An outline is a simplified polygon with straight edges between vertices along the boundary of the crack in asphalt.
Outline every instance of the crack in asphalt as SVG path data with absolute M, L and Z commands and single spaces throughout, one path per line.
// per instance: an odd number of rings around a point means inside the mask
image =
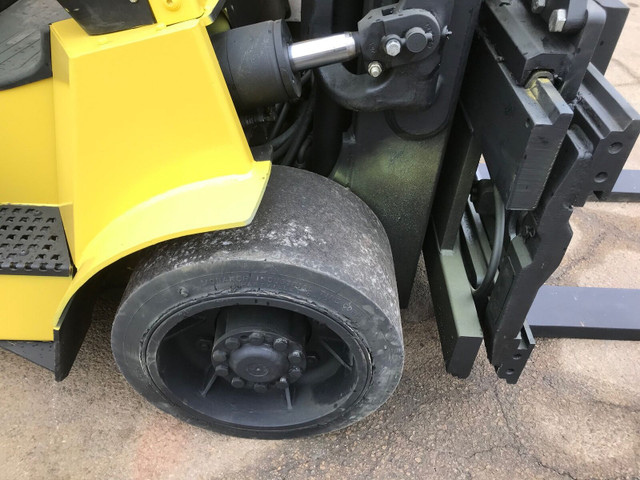
M 579 480 L 568 472 L 563 471 L 555 467 L 546 464 L 532 453 L 530 453 L 520 439 L 512 426 L 510 421 L 507 415 L 503 404 L 498 392 L 498 384 L 496 384 L 494 388 L 494 393 L 504 421 L 511 436 L 516 450 L 520 458 L 529 460 L 534 462 L 534 463 L 542 468 L 549 470 L 560 476 L 569 478 L 572 480 Z

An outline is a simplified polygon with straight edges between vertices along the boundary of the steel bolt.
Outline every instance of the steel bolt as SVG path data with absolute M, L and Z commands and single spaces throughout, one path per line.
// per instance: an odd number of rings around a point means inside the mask
M 401 51 L 402 46 L 401 42 L 397 39 L 396 38 L 392 38 L 387 41 L 385 45 L 385 51 L 389 56 L 394 57 L 398 55 Z
M 302 364 L 304 360 L 304 355 L 302 351 L 296 350 L 289 354 L 288 359 L 291 364 L 294 365 L 298 366 Z
M 250 334 L 249 338 L 249 342 L 253 345 L 261 345 L 264 341 L 264 335 L 260 333 L 256 332 Z
M 254 385 L 254 391 L 259 393 L 263 393 L 267 392 L 268 388 L 266 384 L 261 383 L 257 383 L 255 384 Z
M 382 73 L 383 69 L 382 65 L 379 62 L 375 61 L 368 64 L 368 73 L 371 77 L 375 78 L 379 77 Z
M 240 347 L 240 340 L 235 337 L 231 337 L 226 339 L 224 343 L 226 348 L 231 349 L 229 350 L 234 350 Z
M 235 388 L 242 388 L 245 386 L 245 382 L 242 378 L 235 376 L 237 377 L 233 377 L 231 381 L 231 385 Z
M 229 369 L 227 365 L 225 364 L 220 364 L 215 367 L 215 374 L 219 376 L 226 377 L 229 373 Z
M 531 5 L 531 11 L 534 13 L 540 13 L 546 6 L 546 0 L 532 0 Z
M 212 355 L 213 362 L 214 361 L 220 363 L 225 361 L 227 358 L 227 353 L 221 350 L 215 350 Z
M 276 383 L 276 387 L 282 389 L 286 389 L 289 385 L 289 383 L 286 377 L 282 376 Z
M 288 347 L 288 343 L 287 339 L 283 338 L 277 338 L 274 342 L 273 344 L 273 348 L 277 351 L 281 352 L 286 351 Z
M 302 370 L 298 367 L 293 367 L 293 368 L 289 370 L 289 381 L 294 382 L 299 379 L 302 375 Z
M 567 20 L 567 9 L 555 9 L 551 14 L 549 21 L 548 27 L 550 32 L 556 32 L 554 33 L 562 32 L 564 28 L 565 24 Z

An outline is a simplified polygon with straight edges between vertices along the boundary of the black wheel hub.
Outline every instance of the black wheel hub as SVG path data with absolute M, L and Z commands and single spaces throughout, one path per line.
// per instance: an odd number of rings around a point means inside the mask
M 211 357 L 214 370 L 216 375 L 230 382 L 235 388 L 249 388 L 259 392 L 264 392 L 273 387 L 284 389 L 301 378 L 306 367 L 306 357 L 302 345 L 291 338 L 291 334 L 262 330 L 249 331 L 241 329 L 224 334 L 215 341 Z
M 151 336 L 147 350 L 150 373 L 156 385 L 174 403 L 188 410 L 206 421 L 228 426 L 234 425 L 247 431 L 282 431 L 301 428 L 342 415 L 361 395 L 367 384 L 370 372 L 365 350 L 350 333 L 326 316 L 306 307 L 285 300 L 269 298 L 241 297 L 233 300 L 227 299 L 202 302 L 173 314 Z

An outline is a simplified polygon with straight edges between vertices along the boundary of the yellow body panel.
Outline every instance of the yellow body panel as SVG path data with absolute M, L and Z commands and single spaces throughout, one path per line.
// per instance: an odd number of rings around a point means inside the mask
M 51 320 L 58 307 L 61 299 L 69 289 L 72 281 L 71 277 L 47 277 L 8 275 L 0 275 L 0 291 L 2 295 L 2 301 L 0 301 L 0 339 L 16 340 L 49 341 L 53 340 L 53 331 Z
M 258 162 L 253 170 L 247 174 L 204 181 L 196 185 L 189 185 L 166 193 L 141 204 L 118 218 L 95 238 L 85 251 L 82 264 L 57 309 L 54 318 L 59 318 L 71 297 L 89 279 L 105 267 L 124 256 L 157 243 L 182 236 L 218 229 L 246 226 L 253 218 L 267 182 L 271 166 L 271 162 Z M 168 229 L 167 220 L 171 222 Z M 61 328 L 59 323 L 55 328 Z
M 195 20 L 167 27 L 150 26 L 98 37 L 87 36 L 73 19 L 52 25 L 52 55 L 54 75 L 54 101 L 57 147 L 59 194 L 62 215 L 73 259 L 77 266 L 83 265 L 85 248 L 106 225 L 139 204 L 175 188 L 227 175 L 245 175 L 256 168 L 238 120 L 204 26 Z M 183 213 L 199 218 L 201 211 Z
M 29 276 L 0 276 L 4 303 L 0 312 L 0 339 L 51 340 L 59 319 L 70 298 L 86 281 L 111 263 L 135 251 L 169 239 L 200 232 L 246 225 L 253 219 L 268 180 L 271 164 L 253 160 L 205 28 L 209 19 L 201 18 L 170 25 L 154 25 L 101 36 L 89 36 L 71 19 L 51 26 L 53 79 L 2 92 L 0 99 L 36 112 L 41 104 L 49 119 L 35 124 L 38 129 L 28 128 L 17 138 L 3 138 L 0 148 L 8 144 L 13 160 L 0 162 L 0 176 L 7 185 L 24 181 L 30 174 L 39 188 L 26 188 L 33 196 L 19 195 L 20 185 L 2 198 L 3 203 L 43 203 L 59 205 L 73 262 L 78 271 L 73 278 L 54 279 Z M 37 303 L 44 294 L 48 300 L 37 308 L 5 298 L 4 292 L 16 292 L 24 287 Z M 20 148 L 22 143 L 37 143 L 43 133 L 42 158 Z M 41 186 L 48 196 L 36 197 Z
M 14 203 L 50 205 L 56 204 L 58 200 L 55 149 L 55 140 L 52 78 L 36 82 L 9 90 L 0 91 L 0 203 Z

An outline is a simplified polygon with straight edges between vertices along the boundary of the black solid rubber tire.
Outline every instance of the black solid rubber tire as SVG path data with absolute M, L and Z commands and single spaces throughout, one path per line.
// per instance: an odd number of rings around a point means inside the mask
M 240 436 L 264 438 L 284 438 L 323 433 L 344 427 L 361 419 L 378 408 L 390 397 L 400 380 L 403 362 L 403 343 L 393 263 L 388 240 L 380 222 L 367 206 L 350 191 L 325 178 L 309 172 L 285 167 L 274 167 L 262 202 L 253 222 L 247 227 L 192 236 L 165 243 L 154 249 L 137 267 L 125 292 L 112 329 L 112 350 L 118 366 L 131 385 L 157 407 L 181 419 L 213 430 Z M 348 409 L 326 423 L 307 425 L 301 428 L 256 430 L 220 424 L 197 415 L 168 398 L 154 382 L 150 374 L 146 349 L 149 338 L 170 313 L 200 302 L 222 300 L 245 295 L 284 300 L 327 316 L 349 332 L 366 350 L 372 367 L 367 385 L 359 399 Z M 225 208 L 214 204 L 209 208 Z

